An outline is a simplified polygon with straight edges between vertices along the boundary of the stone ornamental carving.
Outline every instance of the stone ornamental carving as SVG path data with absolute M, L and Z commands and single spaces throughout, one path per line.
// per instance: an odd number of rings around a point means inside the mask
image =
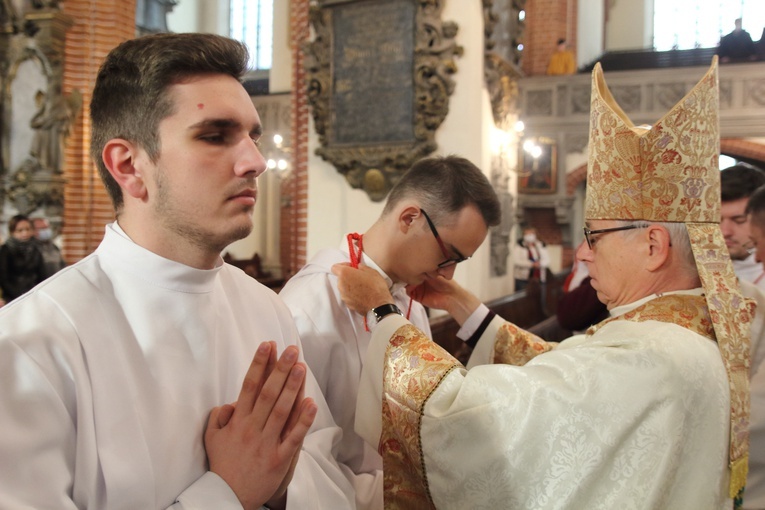
M 325 0 L 312 3 L 309 16 L 316 38 L 305 46 L 308 95 L 316 129 L 321 145 L 316 153 L 334 165 L 353 188 L 363 189 L 373 201 L 381 201 L 403 173 L 417 160 L 436 150 L 435 133 L 448 113 L 449 99 L 455 85 L 451 77 L 457 70 L 455 59 L 463 53 L 454 40 L 458 29 L 455 23 L 441 21 L 444 0 L 381 0 L 374 2 L 351 0 Z
M 518 81 L 523 75 L 519 67 L 521 56 L 519 43 L 522 39 L 525 25 L 520 14 L 525 8 L 526 0 L 483 0 L 485 46 L 484 47 L 484 77 L 490 100 L 494 123 L 499 130 L 508 131 L 512 129 L 510 124 L 514 121 L 518 112 L 518 98 L 519 94 Z M 509 192 L 509 183 L 512 164 L 509 160 L 509 156 L 506 149 L 492 156 L 491 181 L 497 193 L 502 209 L 502 220 L 500 224 L 490 229 L 490 277 L 501 277 L 507 274 L 513 219 L 514 196 Z
M 31 214 L 38 210 L 49 218 L 52 227 L 57 231 L 60 227 L 64 201 L 64 185 L 63 168 L 64 148 L 72 124 L 81 107 L 82 98 L 77 90 L 67 95 L 63 93 L 63 56 L 66 32 L 75 21 L 61 10 L 60 1 L 33 0 L 26 2 L 3 1 L 0 5 L 0 78 L 3 84 L 0 93 L 4 121 L 0 149 L 0 207 L 4 208 L 4 214 Z
M 484 72 L 485 80 L 490 98 L 495 125 L 502 129 L 508 129 L 508 118 L 518 112 L 518 81 L 523 75 L 519 67 L 521 52 L 518 48 L 518 42 L 522 40 L 525 23 L 519 19 L 519 13 L 525 9 L 526 0 L 483 0 L 485 45 Z

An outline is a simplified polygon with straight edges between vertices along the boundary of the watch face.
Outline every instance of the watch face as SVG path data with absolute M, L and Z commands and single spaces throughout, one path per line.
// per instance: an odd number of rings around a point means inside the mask
M 374 308 L 372 311 L 375 317 L 375 324 L 381 320 L 386 316 L 392 314 L 396 314 L 403 315 L 398 307 L 394 304 L 387 304 Z

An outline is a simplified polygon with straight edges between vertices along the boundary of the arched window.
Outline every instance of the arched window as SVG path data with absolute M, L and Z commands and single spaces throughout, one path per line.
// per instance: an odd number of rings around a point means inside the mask
M 250 54 L 250 70 L 270 70 L 272 63 L 273 29 L 273 0 L 230 0 L 230 36 L 247 44 Z
M 765 1 L 761 0 L 654 0 L 654 48 L 658 51 L 712 47 L 716 47 L 721 37 L 732 31 L 735 18 L 742 18 L 742 28 L 747 31 L 755 42 L 759 39 L 765 27 Z

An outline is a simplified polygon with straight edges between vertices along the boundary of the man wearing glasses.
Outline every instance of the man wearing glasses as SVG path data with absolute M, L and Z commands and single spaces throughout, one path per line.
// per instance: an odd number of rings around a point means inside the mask
M 446 309 L 476 341 L 467 369 L 398 314 L 389 313 L 375 325 L 362 372 L 355 431 L 380 450 L 385 464 L 385 503 L 393 508 L 523 508 L 546 509 L 619 508 L 652 509 L 729 509 L 741 495 L 747 474 L 749 419 L 749 326 L 752 320 L 752 302 L 742 298 L 720 228 L 717 67 L 716 58 L 706 76 L 668 113 L 652 127 L 637 127 L 628 119 L 607 88 L 599 63 L 593 71 L 585 237 L 576 257 L 588 266 L 594 288 L 611 313 L 609 318 L 559 344 L 548 343 L 491 314 L 477 298 L 453 282 L 442 279 L 427 280 L 422 304 Z M 372 271 L 337 264 L 338 287 L 345 302 L 360 314 L 391 301 L 387 290 Z
M 285 286 L 280 295 L 290 308 L 301 338 L 305 359 L 320 384 L 335 421 L 345 431 L 337 460 L 354 472 L 358 508 L 382 508 L 382 457 L 354 432 L 355 406 L 361 370 L 371 335 L 369 329 L 382 315 L 391 311 L 403 314 L 425 334 L 430 337 L 429 321 L 425 309 L 417 300 L 417 287 L 426 281 L 439 277 L 451 280 L 458 264 L 470 258 L 484 240 L 490 227 L 500 222 L 500 205 L 493 188 L 480 169 L 464 158 L 448 156 L 422 159 L 405 173 L 391 191 L 379 219 L 363 234 L 348 234 L 338 249 L 325 249 L 317 253 Z M 346 307 L 337 291 L 337 280 L 330 270 L 337 263 L 367 266 L 381 276 L 392 298 L 390 302 L 362 317 Z M 408 297 L 407 287 L 415 298 Z

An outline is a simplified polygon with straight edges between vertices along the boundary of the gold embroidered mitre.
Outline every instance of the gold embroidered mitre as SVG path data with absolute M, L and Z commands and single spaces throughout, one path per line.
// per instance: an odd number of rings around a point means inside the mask
M 592 89 L 588 170 L 585 215 L 587 219 L 641 220 L 667 222 L 701 222 L 720 223 L 720 181 L 718 165 L 719 149 L 717 69 L 716 59 L 709 71 L 699 83 L 653 127 L 635 126 L 615 101 L 605 82 L 600 64 L 596 64 L 592 77 Z
M 718 113 L 718 59 L 714 56 L 710 69 L 688 94 L 653 126 L 635 126 L 615 101 L 605 82 L 600 64 L 596 64 L 592 76 L 589 152 L 585 214 L 586 220 L 642 220 L 652 222 L 681 222 L 686 224 L 715 335 L 729 379 L 731 400 L 730 461 L 731 474 L 730 495 L 736 498 L 746 482 L 749 438 L 749 327 L 753 311 L 753 305 L 742 297 L 719 225 L 720 217 L 719 128 Z

